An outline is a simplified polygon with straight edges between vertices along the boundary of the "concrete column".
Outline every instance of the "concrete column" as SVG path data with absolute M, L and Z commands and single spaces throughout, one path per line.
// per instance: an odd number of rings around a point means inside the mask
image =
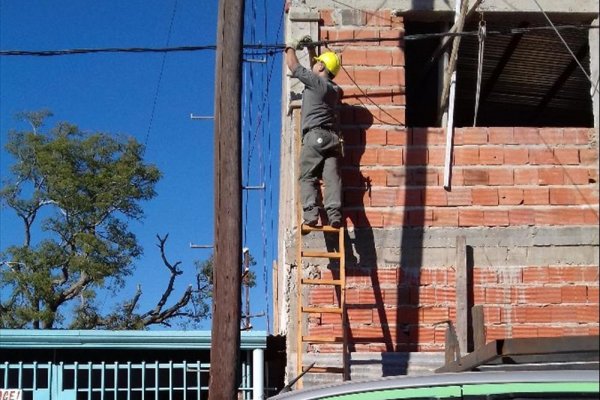
M 279 263 L 278 285 L 280 302 L 279 307 L 279 333 L 286 335 L 288 354 L 288 359 L 295 359 L 296 343 L 296 334 L 295 319 L 290 317 L 296 314 L 295 272 L 291 267 L 295 260 L 295 232 L 297 221 L 296 197 L 295 192 L 297 184 L 297 166 L 296 155 L 299 151 L 298 146 L 299 141 L 295 136 L 299 126 L 301 95 L 304 88 L 302 83 L 297 80 L 288 77 L 289 73 L 287 66 L 283 64 L 282 109 L 282 132 L 280 156 L 280 191 L 279 202 L 287 206 L 279 209 L 279 232 L 280 244 L 278 249 Z M 285 22 L 285 41 L 290 42 L 309 35 L 316 41 L 319 37 L 319 13 L 293 1 Z M 297 52 L 300 63 L 305 66 L 311 68 L 307 50 Z M 294 379 L 295 363 L 288 363 L 286 371 L 286 379 Z M 290 248 L 292 253 L 288 254 Z
M 265 400 L 264 389 L 264 349 L 254 349 L 252 356 L 252 381 L 253 393 L 252 400 Z

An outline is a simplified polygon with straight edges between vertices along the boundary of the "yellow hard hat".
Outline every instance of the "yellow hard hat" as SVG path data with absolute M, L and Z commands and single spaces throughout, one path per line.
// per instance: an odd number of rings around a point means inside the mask
M 328 51 L 323 53 L 319 56 L 314 59 L 321 62 L 325 65 L 325 66 L 328 71 L 335 77 L 339 71 L 341 67 L 341 63 L 339 58 L 336 52 Z

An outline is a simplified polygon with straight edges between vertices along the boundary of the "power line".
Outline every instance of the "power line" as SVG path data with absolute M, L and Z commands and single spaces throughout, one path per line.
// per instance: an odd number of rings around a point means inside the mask
M 261 240 L 262 246 L 255 254 L 262 254 L 262 266 L 263 286 L 265 299 L 269 299 L 267 267 L 267 246 L 271 252 L 276 243 L 271 242 L 272 234 L 267 235 L 265 224 L 267 208 L 266 196 L 271 195 L 270 205 L 272 208 L 272 161 L 270 151 L 271 134 L 265 135 L 266 129 L 265 123 L 270 121 L 269 115 L 265 116 L 265 111 L 269 113 L 271 103 L 270 98 L 271 80 L 276 62 L 275 58 L 267 59 L 259 66 L 261 74 L 251 63 L 245 68 L 244 83 L 244 98 L 246 102 L 244 106 L 244 131 L 246 162 L 246 179 L 250 179 L 252 171 L 256 171 L 264 189 L 259 191 L 258 207 L 249 209 L 250 199 L 249 193 L 245 191 L 244 232 L 244 240 L 248 240 L 248 234 L 246 228 L 249 224 L 250 210 L 254 211 L 258 210 Z M 256 42 L 256 31 L 255 27 L 259 26 L 256 9 L 258 2 L 254 0 L 251 7 L 247 7 L 251 21 L 247 39 L 252 42 Z M 262 23 L 267 41 L 269 38 L 269 28 L 267 24 L 267 3 L 263 1 Z M 269 153 L 268 162 L 269 175 L 265 177 L 265 170 L 264 149 L 262 144 L 266 139 L 267 143 L 266 149 Z M 270 332 L 270 315 L 269 300 L 265 305 L 266 329 Z M 279 38 L 283 21 L 285 6 L 283 3 L 275 40 Z M 254 100 L 254 91 L 262 91 L 262 97 L 259 101 Z M 268 50 L 272 54 L 280 54 L 280 49 Z M 253 170 L 250 165 L 255 162 L 259 165 Z M 257 161 L 253 161 L 253 155 L 256 149 Z M 270 212 L 271 219 L 274 213 Z M 256 102 L 257 106 L 251 106 Z
M 590 82 L 590 83 L 594 89 L 594 95 L 595 93 L 594 82 L 590 76 L 582 65 L 569 46 L 556 27 L 550 19 L 547 14 L 538 2 L 537 0 L 533 0 L 540 10 L 550 25 L 555 31 L 557 35 L 560 39 L 583 73 Z
M 370 97 L 358 84 L 353 78 L 351 74 L 347 71 L 342 64 L 342 69 L 347 75 L 350 80 L 354 85 L 362 94 L 363 96 L 384 114 L 391 118 L 396 124 L 402 126 L 406 124 L 399 120 L 385 110 Z M 385 121 L 373 115 L 374 119 L 383 124 L 395 125 L 394 123 L 389 121 Z M 367 106 L 362 100 L 358 99 L 361 104 L 366 107 Z
M 178 52 L 200 51 L 207 50 L 216 50 L 216 45 L 209 45 L 205 46 L 185 46 L 173 47 L 151 48 L 141 47 L 119 48 L 89 48 L 57 50 L 32 51 L 22 50 L 4 50 L 0 51 L 0 56 L 56 56 L 82 54 L 103 53 L 155 53 Z
M 144 145 L 144 152 L 146 151 L 153 123 L 159 95 L 164 69 L 166 63 L 167 53 L 163 53 L 163 55 L 159 74 L 150 116 L 149 123 L 145 138 Z M 173 6 L 173 8 L 169 25 L 166 43 L 166 46 L 169 46 L 171 38 L 173 26 L 177 9 L 178 2 L 175 0 Z
M 155 53 L 178 52 L 186 52 L 216 50 L 216 45 L 207 45 L 203 46 L 187 46 L 152 48 L 141 47 L 119 48 L 89 48 L 54 50 L 0 50 L 0 56 L 37 56 L 44 57 L 83 54 L 104 53 Z M 316 41 L 311 43 L 315 46 L 337 44 L 363 42 L 388 42 L 396 40 L 424 40 L 445 37 L 468 36 L 477 36 L 479 31 L 467 31 L 463 32 L 446 32 L 405 35 L 389 38 L 363 38 Z M 600 26 L 596 25 L 556 25 L 554 26 L 547 26 L 520 28 L 509 28 L 491 31 L 487 31 L 487 36 L 508 35 L 520 34 L 537 31 L 550 30 L 581 30 L 598 29 Z M 244 53 L 245 56 L 258 55 L 273 55 L 287 46 L 284 44 L 244 44 L 242 49 L 250 51 Z

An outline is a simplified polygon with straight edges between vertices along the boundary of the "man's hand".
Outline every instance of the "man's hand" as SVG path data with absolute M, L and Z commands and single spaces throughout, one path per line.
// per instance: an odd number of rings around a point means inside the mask
M 298 40 L 293 40 L 293 41 L 286 43 L 285 48 L 286 51 L 291 48 L 291 49 L 298 50 L 299 42 Z
M 307 35 L 303 37 L 298 41 L 298 46 L 301 46 L 297 49 L 299 50 L 301 50 L 305 47 L 310 48 L 315 47 L 312 40 L 311 36 Z
M 296 50 L 302 50 L 306 47 L 309 48 L 313 48 L 314 46 L 312 39 L 308 34 L 300 39 L 296 40 L 294 40 L 291 42 L 286 44 L 286 49 L 291 48 L 295 49 Z

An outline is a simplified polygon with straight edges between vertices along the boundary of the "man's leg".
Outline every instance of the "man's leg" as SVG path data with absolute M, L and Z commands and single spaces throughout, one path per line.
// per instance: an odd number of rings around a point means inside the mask
M 324 191 L 324 203 L 330 226 L 337 227 L 341 226 L 342 216 L 341 210 L 342 202 L 342 183 L 339 171 L 339 158 L 336 156 L 327 157 L 324 162 L 323 171 L 323 178 L 325 186 Z
M 305 142 L 302 147 L 300 158 L 300 174 L 299 178 L 300 188 L 300 193 L 303 210 L 303 216 L 304 222 L 310 225 L 316 225 L 319 215 L 319 209 L 317 203 L 318 187 L 318 176 L 322 161 L 322 156 L 310 144 L 310 139 L 305 137 Z M 311 135 L 310 132 L 306 134 Z M 306 139 L 309 139 L 307 143 Z

